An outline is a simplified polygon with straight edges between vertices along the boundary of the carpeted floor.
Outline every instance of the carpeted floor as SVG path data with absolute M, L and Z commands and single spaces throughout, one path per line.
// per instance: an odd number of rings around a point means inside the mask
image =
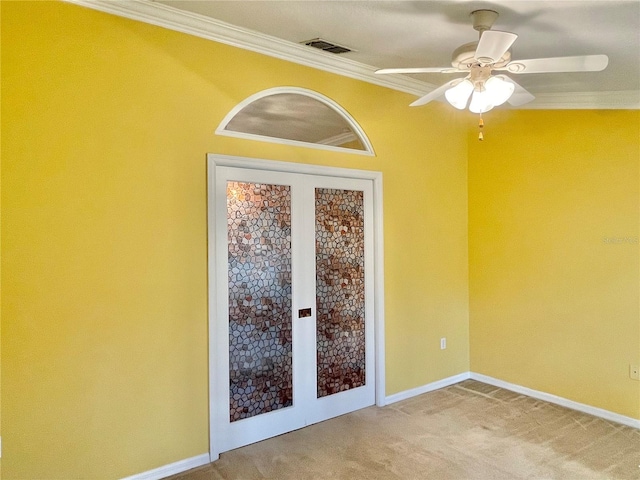
M 238 480 L 263 479 L 287 480 L 330 479 L 378 479 L 383 480 L 440 479 L 562 479 L 573 480 L 602 479 L 640 479 L 640 430 L 618 424 L 472 380 L 467 381 L 381 408 L 371 407 L 271 439 L 221 454 L 219 461 L 170 478 L 177 480 L 208 480 L 215 479 Z

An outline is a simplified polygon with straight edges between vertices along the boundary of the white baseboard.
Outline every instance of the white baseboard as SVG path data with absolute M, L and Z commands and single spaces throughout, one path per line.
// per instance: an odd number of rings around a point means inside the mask
M 640 420 L 629 417 L 596 407 L 585 404 L 547 393 L 535 390 L 491 377 L 481 374 L 470 372 L 470 378 L 478 381 L 499 387 L 534 398 L 542 400 L 565 407 L 628 426 L 640 429 Z
M 121 479 L 122 480 L 157 480 L 208 464 L 210 461 L 209 453 L 205 454 L 202 454 L 166 465 Z
M 446 387 L 470 378 L 470 372 L 465 372 L 460 374 L 445 378 L 422 386 L 400 392 L 386 397 L 385 399 L 386 405 L 410 398 L 419 395 Z
M 628 426 L 640 429 L 640 420 L 603 409 L 584 404 L 548 393 L 535 390 L 485 375 L 472 372 L 466 372 L 408 390 L 385 397 L 385 404 L 390 404 L 455 384 L 467 379 L 472 379 L 545 401 Z

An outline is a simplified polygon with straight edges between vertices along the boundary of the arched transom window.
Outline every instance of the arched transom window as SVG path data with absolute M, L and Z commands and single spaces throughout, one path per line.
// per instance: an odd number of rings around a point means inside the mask
M 278 87 L 259 92 L 249 97 L 239 104 L 225 117 L 216 131 L 216 134 L 317 148 L 344 151 L 368 155 L 374 155 L 372 147 L 364 132 L 350 114 L 334 101 L 325 96 L 310 90 L 294 87 Z

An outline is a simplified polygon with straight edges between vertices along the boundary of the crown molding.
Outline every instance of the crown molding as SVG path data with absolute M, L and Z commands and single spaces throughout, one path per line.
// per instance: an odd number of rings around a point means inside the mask
M 534 101 L 521 107 L 527 109 L 640 109 L 640 91 L 616 91 L 594 92 L 551 93 L 537 94 Z
M 355 141 L 359 141 L 359 138 L 352 132 L 346 132 L 323 139 L 317 142 L 318 143 L 324 145 L 339 146 L 345 143 Z
M 432 91 L 437 86 L 403 75 L 375 75 L 375 67 L 322 51 L 316 51 L 305 46 L 253 31 L 201 15 L 181 10 L 149 0 L 63 0 L 69 3 L 158 26 L 284 60 L 384 87 L 418 96 L 422 96 Z M 536 100 L 518 108 L 525 109 L 640 109 L 640 91 L 622 91 L 618 92 L 592 92 L 536 94 Z
M 63 0 L 69 3 L 162 27 L 284 60 L 389 88 L 421 96 L 432 90 L 435 86 L 415 79 L 400 75 L 374 75 L 376 68 L 325 52 L 240 27 L 205 16 L 184 11 L 162 4 L 147 0 Z

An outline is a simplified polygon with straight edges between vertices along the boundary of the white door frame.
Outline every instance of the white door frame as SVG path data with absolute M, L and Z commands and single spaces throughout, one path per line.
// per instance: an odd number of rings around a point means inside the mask
M 215 154 L 207 154 L 208 204 L 208 285 L 209 325 L 209 416 L 210 458 L 212 462 L 218 459 L 220 453 L 216 439 L 215 424 L 215 411 L 213 403 L 216 387 L 213 376 L 217 369 L 217 343 L 229 340 L 214 338 L 217 305 L 216 290 L 216 279 L 215 184 L 216 167 L 221 166 L 317 175 L 359 179 L 371 181 L 373 186 L 374 286 L 375 376 L 376 406 L 385 406 L 385 354 L 384 331 L 384 277 L 382 172 L 283 162 Z

